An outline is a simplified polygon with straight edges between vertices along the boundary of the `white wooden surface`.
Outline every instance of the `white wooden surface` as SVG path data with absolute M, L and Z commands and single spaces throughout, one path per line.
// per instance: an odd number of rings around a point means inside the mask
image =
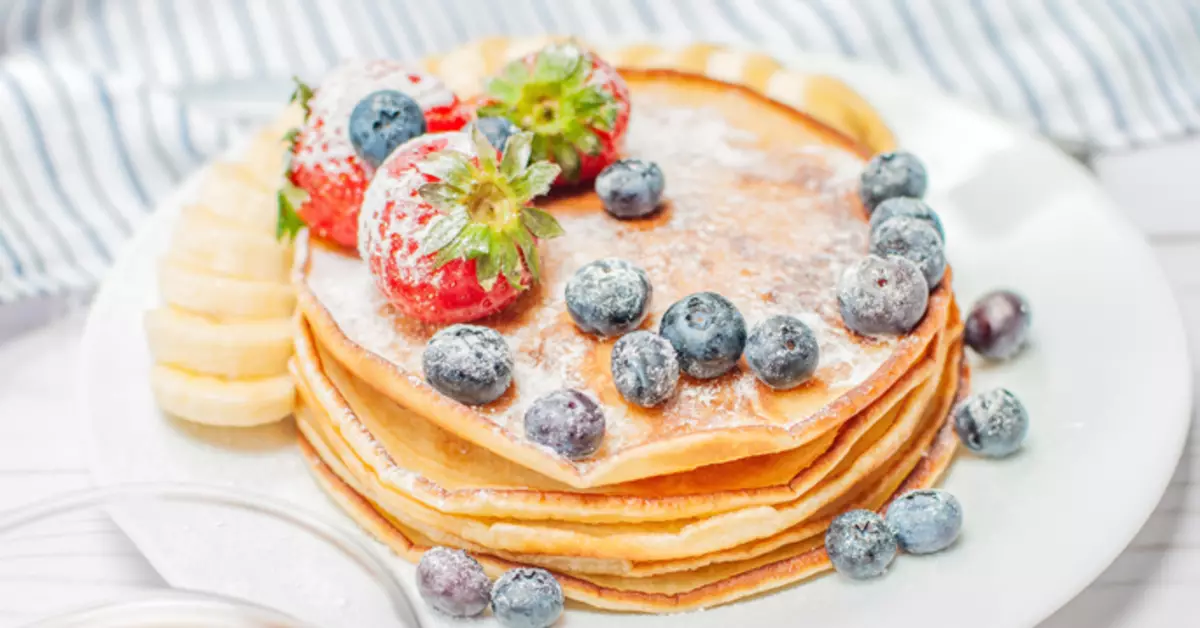
M 88 426 L 75 404 L 72 390 L 77 347 L 85 314 L 77 310 L 62 316 L 60 303 L 44 303 L 0 312 L 0 364 L 0 511 L 48 496 L 88 486 L 87 455 Z M 1200 487 L 1200 435 L 1194 429 L 1186 453 L 1156 512 L 1126 552 L 1085 592 L 1044 624 L 1042 628 L 1172 628 L 1200 623 Z M 94 513 L 0 540 L 0 626 L 16 626 L 44 611 L 159 584 L 160 579 L 123 534 L 101 514 Z M 1150 151 L 1104 158 L 1097 163 L 1097 174 L 1149 238 L 1174 286 L 1190 333 L 1193 361 L 1200 362 L 1200 186 L 1194 186 L 1195 165 L 1200 159 L 1200 139 Z M 1052 556 L 1027 557 L 1033 570 L 1040 560 L 1055 560 Z M 57 317 L 52 323 L 38 327 L 43 319 Z

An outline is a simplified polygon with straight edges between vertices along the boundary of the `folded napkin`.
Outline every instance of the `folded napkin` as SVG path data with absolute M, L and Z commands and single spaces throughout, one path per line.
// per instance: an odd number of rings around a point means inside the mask
M 247 94 L 283 84 L 293 73 L 316 80 L 324 70 L 343 58 L 381 56 L 415 60 L 483 36 L 570 33 L 591 40 L 681 42 L 702 40 L 767 49 L 782 57 L 803 52 L 842 55 L 914 75 L 1056 139 L 1077 141 L 1102 149 L 1127 149 L 1194 133 L 1200 126 L 1200 3 L 1185 0 L 37 0 L 0 0 L 0 303 L 92 287 L 143 217 L 194 168 L 215 156 L 253 120 L 237 102 Z M 223 93 L 234 105 L 222 109 L 201 104 L 199 96 Z

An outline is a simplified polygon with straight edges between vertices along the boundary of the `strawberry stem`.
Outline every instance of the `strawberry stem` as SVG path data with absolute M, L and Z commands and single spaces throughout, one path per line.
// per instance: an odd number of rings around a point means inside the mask
M 294 156 L 296 143 L 300 133 L 300 129 L 292 128 L 282 138 L 287 144 L 284 157 L 282 181 L 277 192 L 277 209 L 276 240 L 294 239 L 299 230 L 305 226 L 299 215 L 297 209 L 310 199 L 308 193 L 294 184 L 291 179 L 291 167 Z
M 479 130 L 472 128 L 471 137 L 477 156 L 473 158 L 459 151 L 448 150 L 433 154 L 417 167 L 423 172 L 440 180 L 422 186 L 418 191 L 422 198 L 441 213 L 428 224 L 421 237 L 422 253 L 435 255 L 435 264 L 439 267 L 455 260 L 476 260 L 476 279 L 484 289 L 490 290 L 501 274 L 515 289 L 523 289 L 521 268 L 522 260 L 535 281 L 541 276 L 535 238 L 552 238 L 562 234 L 562 230 L 555 219 L 545 212 L 526 206 L 530 200 L 547 192 L 560 171 L 557 165 L 545 162 L 529 163 L 533 134 L 525 132 L 511 136 L 498 163 L 495 150 Z
M 291 94 L 289 102 L 299 104 L 304 110 L 306 119 L 311 113 L 310 102 L 314 94 L 314 90 L 300 79 L 296 76 L 292 76 L 295 87 L 293 93 Z
M 616 121 L 617 105 L 615 98 L 599 86 L 589 83 L 592 70 L 592 60 L 589 53 L 572 43 L 550 45 L 538 52 L 531 66 L 526 60 L 516 60 L 505 66 L 499 77 L 489 80 L 485 88 L 492 101 L 480 109 L 479 115 L 505 117 L 520 127 L 535 134 L 532 146 L 533 159 L 556 162 L 570 181 L 578 178 L 581 154 L 595 155 L 600 149 L 601 143 L 595 132 L 611 130 Z
M 297 208 L 308 200 L 308 194 L 287 180 L 277 192 L 277 213 L 276 240 L 293 239 L 296 235 L 305 225 L 298 213 Z

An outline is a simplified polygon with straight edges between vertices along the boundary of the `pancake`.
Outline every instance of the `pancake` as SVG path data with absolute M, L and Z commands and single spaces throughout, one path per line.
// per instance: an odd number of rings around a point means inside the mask
M 306 403 L 299 417 L 300 430 L 332 467 L 350 484 L 371 498 L 380 510 L 444 544 L 496 554 L 509 559 L 554 568 L 566 566 L 573 572 L 625 575 L 648 575 L 693 569 L 715 562 L 725 562 L 760 555 L 792 541 L 823 532 L 827 521 L 814 521 L 843 511 L 846 502 L 876 483 L 878 479 L 908 447 L 923 446 L 949 413 L 949 404 L 959 386 L 957 375 L 960 369 L 961 351 L 957 344 L 950 351 L 931 402 L 922 406 L 917 431 L 901 446 L 882 449 L 878 446 L 890 429 L 872 430 L 882 432 L 862 437 L 855 447 L 863 461 L 853 464 L 847 459 L 829 474 L 829 478 L 804 496 L 804 506 L 811 515 L 777 534 L 729 549 L 711 553 L 666 561 L 634 561 L 611 558 L 547 556 L 506 551 L 467 540 L 421 513 L 411 514 L 412 504 L 389 495 L 393 488 L 387 485 L 347 448 L 336 444 L 337 436 L 332 430 L 322 428 L 321 410 Z M 593 535 L 602 536 L 605 528 L 624 528 L 627 532 L 630 526 L 587 526 Z M 583 526 L 573 526 L 573 530 L 580 531 Z
M 526 562 L 556 565 L 567 571 L 592 573 L 616 573 L 643 576 L 691 569 L 715 562 L 726 562 L 759 555 L 795 540 L 804 538 L 823 531 L 828 522 L 827 517 L 838 513 L 858 502 L 883 478 L 889 477 L 898 482 L 893 466 L 912 450 L 925 448 L 935 433 L 943 424 L 958 384 L 958 378 L 946 377 L 938 395 L 938 401 L 927 408 L 918 433 L 886 460 L 863 473 L 850 473 L 851 466 L 840 469 L 832 481 L 814 491 L 813 518 L 778 535 L 712 554 L 696 556 L 685 560 L 630 563 L 630 567 L 614 572 L 599 568 L 601 561 L 571 557 L 504 553 L 469 542 L 401 512 L 390 512 L 379 503 L 379 485 L 372 476 L 350 468 L 360 464 L 355 460 L 333 454 L 324 435 L 312 429 L 311 409 L 306 406 L 301 416 L 301 431 L 320 455 L 344 480 L 373 501 L 377 509 L 390 519 L 417 530 L 441 543 L 508 557 Z M 947 363 L 947 370 L 958 371 L 958 359 Z
M 303 236 L 297 241 L 295 354 L 290 367 L 300 393 L 296 417 L 302 449 L 319 483 L 360 525 L 409 561 L 434 545 L 464 549 L 478 558 L 491 578 L 523 564 L 551 569 L 569 599 L 607 610 L 674 612 L 723 604 L 802 580 L 829 568 L 822 537 L 833 517 L 852 508 L 882 509 L 897 493 L 934 484 L 950 463 L 957 443 L 948 416 L 967 385 L 960 319 L 949 269 L 916 330 L 902 337 L 863 338 L 842 325 L 834 290 L 844 268 L 866 255 L 869 230 L 856 185 L 866 157 L 890 143 L 823 112 L 819 118 L 854 135 L 853 140 L 767 95 L 796 84 L 770 79 L 770 65 L 745 56 L 746 87 L 674 70 L 621 69 L 632 93 L 633 113 L 622 154 L 659 163 L 668 180 L 664 208 L 649 219 L 621 222 L 608 216 L 590 190 L 559 190 L 537 203 L 560 221 L 567 235 L 541 244 L 543 280 L 507 311 L 480 322 L 502 333 L 514 354 L 514 385 L 498 401 L 473 408 L 446 399 L 424 383 L 420 355 L 436 328 L 402 318 L 383 300 L 362 261 Z M 720 379 L 701 381 L 684 377 L 677 397 L 651 411 L 630 405 L 615 391 L 608 368 L 612 342 L 580 333 L 565 310 L 562 287 L 577 268 L 602 257 L 622 257 L 646 269 L 656 292 L 645 328 L 654 330 L 665 308 L 691 292 L 718 291 L 736 304 L 750 326 L 776 313 L 798 316 L 814 329 L 821 345 L 821 361 L 813 380 L 792 391 L 776 392 L 759 383 L 743 362 Z M 600 402 L 608 424 L 604 445 L 587 460 L 571 461 L 524 439 L 523 414 L 537 397 L 560 388 L 579 388 Z M 428 68 L 452 80 L 462 94 L 527 44 L 491 39 L 427 63 Z M 687 47 L 676 61 L 691 69 L 732 68 L 717 48 Z M 626 48 L 616 58 L 644 68 L 669 58 L 645 46 Z
M 679 612 L 717 606 L 796 583 L 828 570 L 830 566 L 818 533 L 783 545 L 746 561 L 711 564 L 707 567 L 644 578 L 606 578 L 557 570 L 554 574 L 568 598 L 600 609 L 637 612 Z M 302 435 L 300 439 L 301 448 L 319 484 L 358 524 L 403 558 L 416 563 L 426 550 L 437 543 L 420 533 L 386 516 L 369 500 L 345 482 Z M 856 504 L 839 504 L 844 509 L 861 505 L 882 511 L 893 496 L 912 490 L 934 486 L 952 460 L 958 442 L 951 424 L 943 418 L 930 433 L 930 439 L 913 444 L 871 491 Z M 530 562 L 508 560 L 483 552 L 472 552 L 491 578 L 496 578 L 507 570 Z M 966 370 L 964 366 L 961 371 L 958 394 L 949 398 L 943 406 L 948 411 L 952 401 L 963 396 L 967 387 Z M 816 526 L 823 530 L 829 521 L 822 521 Z
M 868 429 L 845 450 L 840 450 L 840 462 L 811 491 L 787 502 L 766 506 L 753 506 L 707 516 L 663 521 L 588 523 L 558 520 L 524 521 L 510 518 L 476 517 L 449 514 L 392 488 L 397 483 L 380 481 L 378 470 L 362 459 L 328 420 L 301 419 L 300 429 L 311 442 L 321 441 L 327 457 L 337 457 L 373 499 L 404 524 L 429 534 L 432 529 L 481 548 L 519 554 L 538 554 L 633 561 L 658 561 L 679 559 L 716 552 L 772 536 L 806 521 L 831 502 L 852 491 L 906 447 L 930 424 L 938 424 L 948 410 L 932 400 L 940 388 L 946 397 L 953 395 L 961 354 L 959 343 L 961 325 L 957 324 L 947 332 L 948 343 L 937 355 L 947 374 L 926 381 L 891 414 Z M 350 438 L 363 441 L 378 452 L 368 432 Z M 349 409 L 342 407 L 329 414 L 345 414 Z M 311 389 L 311 385 L 301 383 L 301 390 Z
M 321 426 L 333 431 L 391 489 L 442 512 L 479 517 L 558 520 L 588 522 L 620 521 L 625 522 L 695 518 L 748 506 L 774 504 L 794 499 L 816 484 L 844 458 L 856 441 L 876 424 L 891 421 L 901 405 L 930 379 L 938 379 L 946 354 L 943 342 L 936 343 L 934 350 L 871 407 L 841 427 L 795 450 L 704 467 L 693 471 L 591 489 L 574 489 L 509 461 L 452 434 L 432 422 L 408 410 L 349 374 L 343 366 L 316 347 L 306 325 L 299 325 L 296 341 L 295 379 L 312 406 L 320 408 Z
M 845 83 L 831 76 L 790 71 L 769 55 L 747 49 L 739 49 L 717 44 L 699 43 L 599 45 L 593 47 L 601 56 L 616 67 L 647 69 L 670 69 L 706 75 L 717 79 L 740 84 L 806 113 L 876 152 L 895 150 L 896 144 L 894 134 L 869 103 Z M 552 42 L 570 39 L 562 36 L 534 36 L 530 37 L 491 37 L 478 39 L 444 54 L 427 57 L 424 61 L 425 69 L 438 76 L 462 98 L 474 97 L 482 91 L 481 77 L 493 75 L 507 62 L 537 50 Z
M 867 151 L 804 115 L 742 87 L 679 72 L 626 70 L 634 107 L 625 154 L 658 162 L 668 179 L 665 208 L 651 220 L 619 221 L 607 216 L 592 192 L 557 195 L 540 203 L 560 221 L 567 235 L 542 244 L 543 281 L 506 312 L 482 322 L 504 334 L 515 356 L 514 385 L 502 399 L 483 407 L 468 407 L 443 397 L 422 381 L 421 350 L 436 328 L 401 318 L 381 298 L 363 262 L 302 238 L 297 245 L 299 306 L 319 343 L 351 373 L 401 405 L 463 439 L 571 488 L 590 488 L 673 474 L 723 462 L 797 449 L 826 435 L 868 408 L 911 371 L 946 325 L 952 300 L 950 273 L 932 294 L 924 321 L 907 337 L 864 338 L 843 327 L 835 300 L 835 285 L 843 269 L 866 253 L 869 228 L 855 188 Z M 648 410 L 625 403 L 612 384 L 608 364 L 612 342 L 580 333 L 567 314 L 562 295 L 563 284 L 577 268 L 597 258 L 624 257 L 644 267 L 656 290 L 647 327 L 654 328 L 663 311 L 679 298 L 696 291 L 715 291 L 734 301 L 750 325 L 778 312 L 799 316 L 814 329 L 821 343 L 821 365 L 811 382 L 790 391 L 774 391 L 760 384 L 744 366 L 714 381 L 684 379 L 675 398 L 660 407 Z M 534 398 L 567 386 L 583 390 L 601 401 L 609 429 L 603 447 L 586 461 L 570 461 L 524 439 L 522 417 Z

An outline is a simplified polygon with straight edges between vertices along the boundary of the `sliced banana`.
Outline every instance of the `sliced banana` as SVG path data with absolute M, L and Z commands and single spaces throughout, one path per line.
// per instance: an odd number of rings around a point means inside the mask
M 788 69 L 768 55 L 740 50 L 717 44 L 696 43 L 682 46 L 650 44 L 592 46 L 601 56 L 617 67 L 676 70 L 697 73 L 749 87 L 801 110 L 867 146 L 875 152 L 894 150 L 897 140 L 879 113 L 849 85 L 832 76 Z M 440 56 L 427 57 L 425 68 L 441 77 L 463 98 L 475 97 L 481 90 L 480 77 L 493 73 L 507 61 L 537 49 L 558 38 L 537 37 L 511 39 L 498 37 L 480 39 Z
M 264 378 L 232 380 L 197 374 L 163 365 L 156 365 L 151 371 L 151 385 L 158 404 L 165 412 L 193 422 L 222 427 L 251 427 L 276 421 L 291 415 L 295 402 L 295 386 L 289 373 Z
M 225 162 L 216 162 L 210 166 L 201 183 L 194 205 L 199 205 L 222 220 L 241 228 L 260 233 L 274 233 L 278 215 L 276 189 L 268 182 L 263 182 L 255 172 L 240 164 Z
M 162 307 L 147 312 L 144 322 L 151 351 L 156 362 L 200 373 L 232 378 L 271 376 L 286 372 L 289 359 L 292 353 L 292 323 L 286 318 L 259 320 L 218 320 L 170 307 Z
M 303 108 L 297 103 L 290 103 L 282 109 L 278 115 L 263 128 L 262 133 L 269 136 L 277 138 L 281 138 L 293 129 L 300 127 L 304 123 L 305 115 Z M 250 161 L 249 157 L 244 157 L 244 160 Z
M 158 268 L 159 289 L 162 299 L 170 305 L 193 312 L 218 317 L 231 317 L 257 319 L 282 318 L 290 317 L 296 304 L 295 289 L 289 284 L 278 282 L 215 276 L 177 262 L 168 257 L 161 261 Z
M 257 133 L 251 140 L 239 162 L 248 172 L 252 173 L 257 181 L 267 187 L 276 188 L 281 184 L 284 170 L 284 156 L 288 144 L 282 133 L 277 133 L 269 128 Z
M 298 124 L 303 114 L 299 107 L 289 107 L 277 120 L 254 136 L 237 160 L 217 162 L 208 166 L 191 204 L 184 207 L 158 268 L 159 290 L 164 305 L 146 313 L 144 321 L 149 346 L 155 362 L 150 378 L 154 394 L 162 410 L 189 421 L 218 426 L 254 426 L 283 419 L 292 413 L 296 390 L 287 368 L 292 352 L 292 320 L 296 296 L 289 279 L 294 251 L 290 241 L 277 241 L 275 230 L 277 218 L 276 191 L 281 180 L 287 131 Z
M 239 164 L 252 173 L 259 182 L 272 189 L 278 188 L 282 181 L 285 154 L 288 147 L 288 141 L 284 138 L 289 132 L 300 127 L 304 121 L 303 109 L 298 104 L 290 104 L 273 120 L 253 137 L 242 155 L 238 159 Z
M 271 233 L 261 233 L 238 228 L 199 206 L 191 206 L 183 211 L 172 237 L 166 257 L 179 264 L 216 275 L 265 281 L 288 281 L 293 259 L 293 250 L 290 240 L 279 240 Z

